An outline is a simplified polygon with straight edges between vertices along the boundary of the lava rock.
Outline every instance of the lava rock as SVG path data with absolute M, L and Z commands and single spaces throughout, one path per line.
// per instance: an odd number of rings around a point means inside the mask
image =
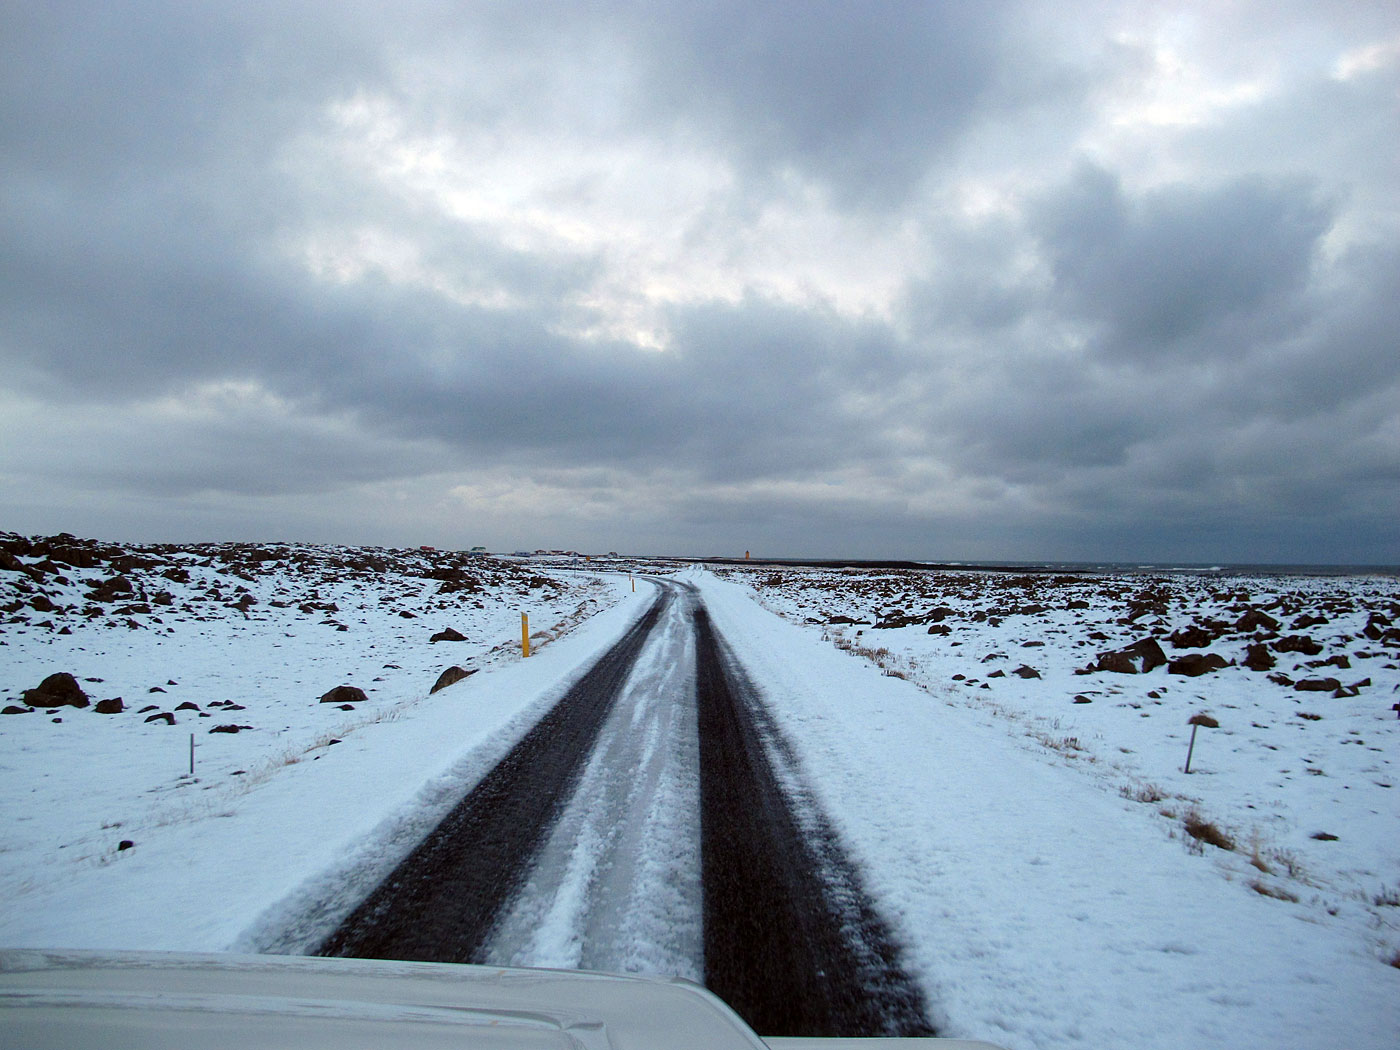
M 358 687 L 347 685 L 341 685 L 332 689 L 320 697 L 319 703 L 351 704 L 366 701 L 368 698 L 364 691 Z
M 1276 631 L 1280 628 L 1280 622 L 1261 610 L 1250 608 L 1235 622 L 1235 630 L 1242 632 L 1248 632 L 1257 630 Z
M 73 676 L 66 672 L 59 672 L 44 679 L 37 688 L 24 691 L 23 700 L 28 706 L 50 708 L 64 706 L 83 708 L 89 706 L 90 701 Z
M 89 600 L 97 602 L 112 602 L 123 599 L 135 594 L 135 589 L 130 580 L 123 576 L 118 575 L 95 585 L 87 596 Z
M 1290 629 L 1295 630 L 1303 630 L 1314 626 L 1327 625 L 1329 621 L 1327 617 L 1314 614 L 1303 614 L 1296 618 L 1290 625 Z
M 1121 673 L 1147 673 L 1159 666 L 1164 666 L 1167 662 L 1165 654 L 1157 641 L 1153 638 L 1145 638 L 1119 650 L 1099 654 L 1097 662 L 1092 668 L 1094 670 Z
M 176 720 L 173 714 L 169 712 L 160 712 L 149 716 L 143 721 L 150 723 L 159 721 L 169 725 L 176 725 Z
M 1228 662 L 1217 653 L 1192 653 L 1169 662 L 1167 669 L 1169 673 L 1195 677 L 1214 672 L 1228 666 Z
M 466 637 L 454 629 L 449 627 L 433 635 L 430 639 L 430 643 L 434 643 L 442 641 L 457 642 L 467 641 Z
M 94 709 L 95 713 L 110 714 L 120 713 L 124 711 L 124 704 L 121 697 L 100 700 L 95 704 Z
M 1192 625 L 1180 629 L 1170 635 L 1170 640 L 1173 647 L 1178 649 L 1197 648 L 1205 648 L 1209 646 L 1215 637 L 1199 625 Z
M 1255 643 L 1247 646 L 1244 666 L 1254 671 L 1259 672 L 1270 670 L 1275 666 L 1276 661 L 1264 643 Z
M 1334 692 L 1341 688 L 1341 683 L 1336 678 L 1322 678 L 1320 679 L 1303 679 L 1294 683 L 1293 688 L 1298 691 Z
M 430 690 L 430 694 L 438 691 L 466 678 L 475 673 L 477 669 L 467 669 L 454 665 L 445 669 Z
M 28 575 L 32 575 L 27 567 L 22 564 L 15 556 L 7 551 L 0 551 L 0 570 L 16 572 L 22 573 Z
M 224 724 L 213 727 L 208 731 L 211 733 L 220 733 L 235 734 L 243 730 L 252 730 L 253 726 L 232 724 Z
M 1322 645 L 1312 638 L 1304 635 L 1291 635 L 1277 641 L 1272 645 L 1275 651 L 1283 653 L 1291 652 L 1311 656 L 1319 655 L 1322 651 Z
M 1024 679 L 1039 679 L 1041 676 L 1037 670 L 1027 665 L 1022 665 L 1010 672 Z

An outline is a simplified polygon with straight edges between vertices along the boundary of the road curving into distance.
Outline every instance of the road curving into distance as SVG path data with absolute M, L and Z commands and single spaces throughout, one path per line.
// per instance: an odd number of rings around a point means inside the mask
M 320 955 L 665 973 L 701 980 L 762 1035 L 881 1036 L 933 1034 L 920 988 L 901 970 L 896 942 L 865 894 L 829 823 L 802 784 L 800 766 L 690 586 L 659 579 L 660 593 L 641 618 L 316 950 Z

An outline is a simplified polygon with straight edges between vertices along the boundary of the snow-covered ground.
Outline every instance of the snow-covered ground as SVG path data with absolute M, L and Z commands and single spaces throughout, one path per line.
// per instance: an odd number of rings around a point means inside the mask
M 701 579 L 705 603 L 802 755 L 808 778 L 909 947 L 910 961 L 943 1014 L 945 1034 L 986 1038 L 1008 1046 L 1394 1046 L 1400 1024 L 1400 818 L 1396 637 L 1384 623 L 1400 611 L 1395 578 L 1010 577 L 1004 574 L 741 570 Z M 1271 673 L 1233 665 L 1195 678 L 1167 672 L 1075 674 L 1099 655 L 1156 634 L 1168 659 L 1207 650 L 1235 660 L 1267 632 L 1229 629 L 1252 606 L 1283 621 L 1273 641 L 1303 633 L 1319 641 L 1319 654 L 1279 653 Z M 1353 697 L 1299 690 L 1283 683 L 1330 675 L 1364 684 Z M 1195 623 L 1212 635 L 1205 649 L 1175 649 L 1169 635 Z M 1212 714 L 1220 727 L 1199 730 L 1190 776 L 1183 772 L 1192 714 Z M 1218 828 L 1234 848 L 1211 846 L 1187 832 L 1188 819 Z M 1290 629 L 1304 615 L 1328 621 Z M 751 598 L 784 617 L 764 615 Z
M 1021 1047 L 1392 1047 L 1400 1020 L 1400 814 L 1395 779 L 1399 669 L 1389 619 L 1400 621 L 1394 578 L 1009 577 L 1002 574 L 730 570 L 722 574 L 686 572 L 794 747 L 809 794 L 826 810 L 926 988 L 944 1032 Z M 645 609 L 653 590 L 646 581 L 439 554 L 308 547 L 109 548 L 64 542 L 33 551 L 1 533 L 0 703 L 21 708 L 22 693 L 56 670 L 72 672 L 93 701 L 122 696 L 122 713 L 62 707 L 0 717 L 0 946 L 303 950 L 378 880 Z M 1228 666 L 1203 675 L 1074 673 L 1107 652 L 1154 634 L 1168 659 L 1205 651 L 1242 661 L 1247 647 L 1306 634 L 1319 653 L 1276 652 L 1272 670 Z M 1220 726 L 1199 731 L 1191 775 L 1182 774 L 1192 713 L 1210 713 Z M 368 697 L 347 711 L 318 698 L 341 683 L 363 687 Z M 1230 837 L 1233 850 L 1205 844 L 1185 831 L 1188 815 Z M 1271 611 L 1281 630 L 1233 628 L 1248 606 Z M 1206 631 L 1206 648 L 1175 649 L 1168 635 L 1195 622 Z M 1355 696 L 1298 690 L 1296 681 L 1333 676 Z M 430 695 L 439 672 L 454 664 L 480 673 Z M 634 691 L 666 677 L 667 661 L 648 661 L 634 675 Z M 520 612 L 535 631 L 536 655 L 519 657 Z M 581 958 L 565 924 L 535 924 Z M 559 914 L 579 880 L 561 872 Z M 466 641 L 428 641 L 449 626 Z M 563 864 L 587 860 L 559 846 Z M 1329 621 L 1292 629 L 1301 615 Z
M 640 612 L 644 603 L 625 582 L 492 560 L 456 561 L 442 554 L 297 547 L 120 550 L 88 544 L 58 554 L 95 564 L 87 569 L 22 554 L 17 563 L 41 568 L 37 578 L 0 569 L 0 688 L 6 707 L 21 709 L 23 692 L 55 672 L 73 673 L 94 704 L 0 716 L 0 797 L 4 798 L 0 858 L 0 945 L 218 950 L 295 940 L 282 918 L 314 907 L 348 908 L 375 883 Z M 367 699 L 347 709 L 319 698 L 342 683 L 362 687 Z M 90 584 L 120 575 L 133 589 L 108 602 Z M 430 695 L 443 669 L 456 665 L 479 673 Z M 529 614 L 534 654 L 520 657 L 520 613 Z M 101 715 L 94 703 L 118 696 L 126 710 Z M 444 628 L 455 628 L 467 640 L 430 642 Z M 236 733 L 210 731 L 223 724 L 248 727 Z M 195 774 L 189 775 L 191 737 L 195 742 Z M 175 721 L 146 721 L 164 711 Z

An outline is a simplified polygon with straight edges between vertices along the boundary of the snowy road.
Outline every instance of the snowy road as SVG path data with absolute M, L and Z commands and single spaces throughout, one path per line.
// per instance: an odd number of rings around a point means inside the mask
M 319 949 L 322 954 L 677 974 L 705 982 L 765 1035 L 922 1035 L 931 1032 L 920 993 L 900 968 L 892 939 L 863 892 L 830 826 L 803 785 L 797 764 L 692 587 L 660 580 L 661 590 L 652 607 Z

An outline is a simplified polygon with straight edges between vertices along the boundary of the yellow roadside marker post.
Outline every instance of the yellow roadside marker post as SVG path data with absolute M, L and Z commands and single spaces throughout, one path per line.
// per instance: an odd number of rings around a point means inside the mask
M 528 614 L 522 612 L 521 616 L 522 624 L 522 653 L 524 658 L 530 657 L 530 646 L 528 620 Z

